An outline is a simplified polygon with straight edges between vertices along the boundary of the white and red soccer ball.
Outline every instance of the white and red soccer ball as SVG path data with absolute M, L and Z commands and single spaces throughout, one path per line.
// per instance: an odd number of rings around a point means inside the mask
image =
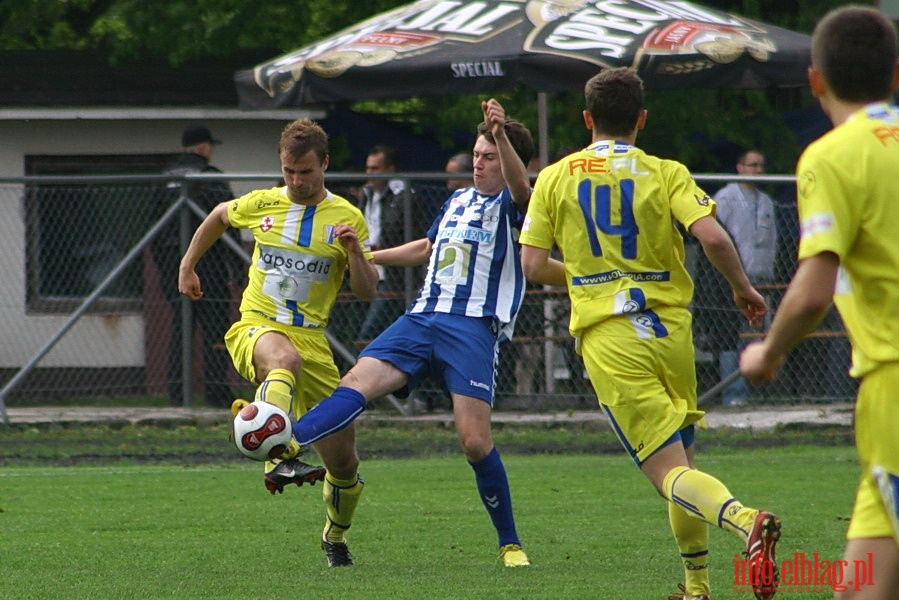
M 255 401 L 242 408 L 234 419 L 233 426 L 235 444 L 240 452 L 249 458 L 260 461 L 264 461 L 276 458 L 282 454 L 288 449 L 292 436 L 292 425 L 288 415 L 279 406 L 263 401 Z

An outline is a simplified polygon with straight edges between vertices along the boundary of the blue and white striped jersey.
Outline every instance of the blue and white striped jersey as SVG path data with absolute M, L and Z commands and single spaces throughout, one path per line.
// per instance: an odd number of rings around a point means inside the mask
M 515 318 L 523 300 L 525 285 L 520 259 L 520 247 L 518 240 L 524 217 L 514 203 L 507 187 L 498 194 L 490 196 L 479 194 L 474 186 L 455 191 L 448 200 L 426 234 L 433 246 L 424 283 L 414 304 L 409 311 L 413 313 L 428 313 L 439 312 L 478 317 L 495 317 L 500 323 L 503 335 L 510 338 Z

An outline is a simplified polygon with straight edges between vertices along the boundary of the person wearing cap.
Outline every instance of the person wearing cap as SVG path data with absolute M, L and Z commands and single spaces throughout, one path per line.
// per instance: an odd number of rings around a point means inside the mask
M 193 326 L 199 326 L 203 353 L 205 404 L 212 407 L 230 407 L 234 397 L 228 385 L 230 358 L 221 341 L 231 322 L 232 284 L 240 278 L 243 267 L 238 257 L 224 243 L 210 250 L 198 267 L 203 273 L 205 295 L 202 301 L 192 304 Z M 179 218 L 174 218 L 156 237 L 151 245 L 151 251 L 159 272 L 161 290 L 172 310 L 168 372 L 169 394 L 172 406 L 179 406 L 183 404 L 182 341 L 181 297 L 178 288 L 178 272 L 181 256 Z M 180 177 L 165 183 L 165 190 L 159 193 L 156 218 L 160 217 L 181 195 L 184 182 L 181 176 L 192 173 L 222 173 L 210 163 L 215 147 L 221 143 L 205 125 L 194 124 L 184 127 L 181 137 L 182 152 L 163 173 Z M 235 198 L 227 181 L 189 181 L 186 190 L 188 197 L 208 212 L 221 202 Z M 200 220 L 191 214 L 191 232 L 199 225 Z M 239 236 L 234 234 L 233 241 L 240 242 Z
M 430 214 L 418 193 L 413 189 L 407 190 L 403 180 L 374 178 L 366 182 L 358 199 L 358 207 L 366 218 L 370 237 L 371 250 L 397 246 L 424 235 L 434 215 Z M 404 294 L 406 290 L 406 267 L 386 267 L 377 264 L 380 279 L 378 287 L 379 294 L 370 304 L 358 331 L 356 342 L 361 348 L 372 340 L 405 311 L 409 299 Z M 365 170 L 367 174 L 380 175 L 395 173 L 399 166 L 397 148 L 384 144 L 376 144 L 370 148 L 366 158 Z M 406 196 L 408 192 L 409 198 L 408 209 L 410 213 L 411 230 L 406 232 Z M 424 274 L 420 268 L 413 271 L 412 282 Z

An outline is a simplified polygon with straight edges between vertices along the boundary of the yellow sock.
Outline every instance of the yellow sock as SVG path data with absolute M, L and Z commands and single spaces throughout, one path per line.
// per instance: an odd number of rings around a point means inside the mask
M 294 407 L 295 376 L 289 369 L 272 369 L 266 378 L 256 390 L 255 400 L 268 402 L 277 405 L 293 419 L 295 418 Z M 299 444 L 292 440 L 287 452 L 279 458 L 282 460 L 298 456 L 300 449 Z M 266 474 L 275 467 L 277 463 L 266 461 L 263 468 Z
M 287 369 L 272 369 L 268 374 L 266 378 L 256 390 L 255 400 L 268 402 L 277 405 L 289 415 L 294 418 L 293 404 L 295 385 L 295 378 L 293 373 Z
M 669 501 L 668 506 L 669 520 L 684 566 L 686 593 L 691 596 L 710 595 L 710 588 L 708 568 L 709 558 L 708 550 L 709 534 L 709 527 L 708 523 L 692 517 L 681 507 Z
M 364 482 L 358 474 L 351 480 L 342 480 L 334 478 L 329 471 L 324 479 L 322 492 L 327 512 L 327 518 L 322 538 L 332 542 L 345 542 L 345 532 L 350 528 L 353 516 L 364 486 Z
M 687 467 L 677 467 L 668 472 L 663 481 L 663 488 L 666 499 L 682 508 L 687 514 L 737 535 L 745 542 L 748 536 L 758 511 L 742 505 L 730 492 L 724 484 L 712 476 L 701 471 Z

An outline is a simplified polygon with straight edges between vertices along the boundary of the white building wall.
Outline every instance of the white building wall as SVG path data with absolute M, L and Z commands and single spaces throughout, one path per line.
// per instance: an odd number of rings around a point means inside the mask
M 226 173 L 279 173 L 277 146 L 282 128 L 288 121 L 304 116 L 320 120 L 322 113 L 296 110 L 280 112 L 243 112 L 231 110 L 124 109 L 120 111 L 105 109 L 17 110 L 0 110 L 0 177 L 19 177 L 24 175 L 25 155 L 122 154 L 176 153 L 180 151 L 180 135 L 184 125 L 203 122 L 223 142 L 216 150 L 212 163 Z M 21 185 L 0 184 L 0 238 L 0 340 L 0 368 L 17 368 L 26 363 L 65 325 L 69 315 L 26 314 L 25 233 Z M 101 315 L 85 314 L 39 364 L 43 367 L 108 367 L 139 366 L 144 364 L 144 324 L 142 316 L 133 314 Z M 232 187 L 238 196 L 259 186 L 259 182 L 235 182 Z

